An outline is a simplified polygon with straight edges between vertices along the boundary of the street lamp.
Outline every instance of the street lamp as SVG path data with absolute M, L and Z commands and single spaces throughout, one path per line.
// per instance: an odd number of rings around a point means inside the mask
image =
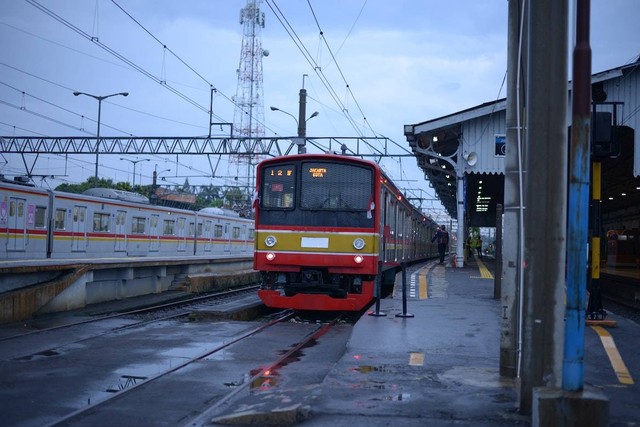
M 156 164 L 154 169 L 153 176 L 153 184 L 154 190 L 157 185 L 157 179 L 159 175 L 165 172 L 170 172 L 171 170 L 172 169 L 167 169 L 161 170 L 159 173 L 157 170 L 157 164 Z
M 296 117 L 289 113 L 274 106 L 269 107 L 273 111 L 279 111 L 290 116 L 291 117 L 296 121 L 296 126 L 299 127 L 299 123 L 297 118 L 296 120 Z M 308 117 L 305 121 L 305 123 L 312 118 L 316 117 L 320 114 L 318 113 L 320 112 L 316 111 L 312 113 L 310 117 Z M 302 129 L 304 129 L 304 134 L 302 135 L 297 135 L 302 137 L 306 136 L 306 127 Z
M 144 159 L 132 160 L 124 158 L 120 158 L 120 160 L 127 161 L 133 163 L 133 179 L 132 188 L 135 187 L 135 182 L 136 168 L 136 164 L 143 161 L 150 161 L 150 159 Z
M 122 92 L 108 95 L 104 96 L 99 96 L 86 93 L 82 92 L 75 91 L 73 92 L 74 96 L 85 95 L 93 98 L 98 100 L 98 114 L 97 127 L 96 150 L 95 172 L 94 179 L 94 185 L 98 186 L 98 161 L 99 155 L 100 133 L 101 104 L 104 99 L 111 97 L 120 95 L 125 97 L 130 94 L 127 92 Z
M 302 121 L 302 126 L 299 121 L 296 117 L 289 113 L 274 106 L 272 106 L 269 108 L 273 111 L 279 111 L 283 113 L 288 115 L 294 119 L 298 128 L 298 135 L 299 141 L 297 142 L 298 146 L 298 153 L 301 154 L 305 152 L 304 146 L 306 145 L 306 122 L 311 119 L 319 115 L 319 112 L 316 111 L 311 114 L 307 119 Z
M 292 114 L 278 108 L 274 106 L 272 106 L 270 107 L 271 111 L 279 111 L 291 117 L 295 120 L 296 124 L 296 127 L 298 127 L 298 121 L 295 116 L 292 115 Z

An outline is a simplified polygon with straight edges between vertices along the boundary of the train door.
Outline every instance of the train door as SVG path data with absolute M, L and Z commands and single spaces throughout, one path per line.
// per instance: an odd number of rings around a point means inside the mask
M 241 236 L 243 242 L 241 248 L 241 252 L 247 252 L 248 244 L 248 236 L 247 225 L 243 225 L 242 227 Z
M 231 248 L 231 242 L 230 223 L 225 221 L 224 226 L 224 252 L 230 252 Z
M 14 197 L 9 197 L 9 216 L 8 220 L 9 238 L 7 250 L 10 251 L 24 251 L 26 246 L 27 234 L 26 223 L 27 225 L 25 208 L 26 204 L 26 199 Z
M 126 211 L 120 210 L 116 210 L 115 227 L 115 252 L 122 252 L 127 250 L 126 221 Z
M 197 252 L 197 237 L 195 227 L 195 223 L 193 222 L 189 222 L 188 231 L 188 239 L 193 239 L 193 245 L 192 247 L 194 256 Z
M 186 217 L 179 217 L 177 221 L 176 234 L 178 240 L 178 244 L 177 249 L 180 253 L 186 251 L 187 244 L 186 239 L 187 230 L 186 229 Z
M 389 260 L 394 262 L 397 261 L 397 247 L 398 243 L 397 232 L 397 203 L 393 199 L 391 203 L 390 222 L 390 251 Z
M 202 238 L 204 239 L 204 252 L 211 252 L 212 246 L 212 221 L 207 219 L 204 223 L 204 229 Z
M 223 225 L 218 223 L 214 225 L 214 236 L 215 248 L 215 252 L 218 253 L 222 252 L 224 250 L 223 229 Z M 220 222 L 219 218 L 217 221 Z
M 159 221 L 159 214 L 151 214 L 150 218 L 150 222 L 149 233 L 150 241 L 149 250 L 152 252 L 158 252 L 160 244 Z
M 79 205 L 74 205 L 73 212 L 72 235 L 72 251 L 77 252 L 82 252 L 86 251 L 87 236 L 86 227 L 86 215 L 87 207 Z

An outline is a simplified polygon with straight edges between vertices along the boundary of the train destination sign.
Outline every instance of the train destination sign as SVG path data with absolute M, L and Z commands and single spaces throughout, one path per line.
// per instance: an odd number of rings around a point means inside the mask
M 308 171 L 310 175 L 314 178 L 323 178 L 327 172 L 327 168 L 323 167 L 310 167 Z

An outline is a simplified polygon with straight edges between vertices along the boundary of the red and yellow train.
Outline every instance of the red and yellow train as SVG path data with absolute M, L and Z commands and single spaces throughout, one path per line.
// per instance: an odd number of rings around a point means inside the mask
M 268 159 L 258 164 L 256 177 L 254 269 L 261 272 L 262 284 L 259 296 L 268 307 L 304 310 L 345 311 L 360 311 L 373 300 L 377 276 L 382 286 L 393 285 L 396 274 L 402 263 L 411 263 L 437 256 L 437 245 L 430 241 L 438 225 L 411 205 L 376 163 L 354 157 L 332 154 L 303 154 Z

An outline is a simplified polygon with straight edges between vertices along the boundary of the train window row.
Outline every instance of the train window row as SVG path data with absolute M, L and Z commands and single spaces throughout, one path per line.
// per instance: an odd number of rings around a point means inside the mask
M 93 232 L 111 232 L 111 213 L 93 212 Z M 46 216 L 47 208 L 43 206 L 34 206 L 33 223 L 34 228 L 46 229 Z M 66 219 L 68 210 L 61 208 L 56 208 L 54 218 L 54 230 L 67 230 Z M 25 203 L 21 200 L 11 200 L 9 204 L 9 217 L 25 217 Z M 144 235 L 146 231 L 147 217 L 135 216 L 131 220 L 131 233 Z M 73 223 L 85 223 L 86 207 L 76 205 L 73 210 Z M 163 220 L 163 234 L 169 236 L 176 236 L 176 220 Z M 126 225 L 126 212 L 118 211 L 115 215 L 115 222 L 116 228 Z M 230 231 L 219 224 L 215 224 L 213 228 L 214 232 L 213 238 L 222 238 L 225 232 Z M 241 239 L 241 227 L 232 227 L 232 239 Z M 153 215 L 149 220 L 150 228 L 155 229 L 158 223 L 158 215 Z M 205 234 L 210 234 L 213 225 L 211 219 L 204 222 Z M 185 218 L 179 218 L 177 224 L 177 231 L 182 231 L 185 227 Z M 190 221 L 188 236 L 194 236 L 195 225 Z M 203 235 L 203 223 L 199 222 L 197 225 L 199 237 Z M 252 229 L 248 238 L 252 239 Z

